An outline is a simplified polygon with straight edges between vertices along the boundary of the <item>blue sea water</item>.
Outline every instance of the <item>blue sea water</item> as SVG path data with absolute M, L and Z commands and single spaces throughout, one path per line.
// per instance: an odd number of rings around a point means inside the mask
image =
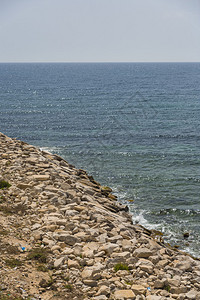
M 133 220 L 149 228 L 154 228 L 163 232 L 165 240 L 173 245 L 178 244 L 181 248 L 200 258 L 200 75 L 200 63 L 105 63 L 71 64 L 67 63 L 53 64 L 0 64 L 0 131 L 9 136 L 17 138 L 52 152 L 57 153 L 79 168 L 84 168 L 102 184 L 112 187 L 119 200 L 128 205 L 133 215 Z M 189 239 L 183 239 L 184 232 L 189 232 Z M 128 202 L 132 198 L 135 202 Z

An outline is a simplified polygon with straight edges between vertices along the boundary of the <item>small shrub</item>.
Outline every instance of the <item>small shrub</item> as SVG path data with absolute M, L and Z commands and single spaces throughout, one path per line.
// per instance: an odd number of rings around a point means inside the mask
M 69 279 L 69 276 L 67 276 L 63 273 L 61 273 L 60 277 L 63 281 L 67 281 L 68 283 Z
M 0 207 L 0 211 L 6 215 L 10 215 L 14 213 L 12 212 L 14 212 L 12 207 L 11 206 L 7 206 L 1 205 Z
M 5 214 L 8 215 L 15 214 L 24 215 L 27 209 L 28 208 L 24 205 L 20 204 L 16 206 L 2 205 L 0 207 L 0 211 Z
M 129 269 L 127 265 L 125 264 L 119 263 L 115 265 L 114 268 L 115 272 L 119 271 L 120 270 L 125 270 L 129 271 Z
M 9 234 L 10 233 L 6 230 L 1 229 L 3 230 L 1 230 L 0 228 L 0 235 L 4 235 L 5 236 Z
M 133 285 L 133 282 L 131 281 L 132 282 L 126 281 L 124 282 L 128 285 Z
M 36 260 L 41 263 L 46 263 L 47 261 L 47 257 L 48 253 L 46 249 L 38 247 L 39 248 L 33 248 L 27 256 L 27 259 L 30 260 Z
M 28 209 L 26 205 L 20 204 L 18 204 L 18 205 L 14 207 L 14 210 L 16 214 L 19 214 L 24 215 L 26 213 L 27 209 Z
M 69 290 L 72 290 L 74 288 L 69 284 L 67 284 L 63 287 Z
M 9 295 L 1 294 L 0 295 L 0 300 L 22 300 L 24 299 L 20 296 L 12 295 L 7 294 Z
M 171 288 L 169 285 L 166 285 L 162 288 L 165 290 L 169 292 L 170 292 Z
M 12 185 L 10 184 L 6 181 L 5 180 L 1 180 L 0 183 L 0 189 L 3 189 L 8 188 Z
M 52 286 L 54 282 L 54 281 L 51 277 L 48 281 L 44 279 L 42 279 L 39 283 L 40 287 L 46 288 Z
M 1 195 L 0 198 L 0 203 L 4 203 L 6 200 L 5 196 Z
M 62 277 L 63 280 L 68 282 L 69 281 L 69 277 L 67 275 L 66 277 Z
M 12 268 L 19 266 L 23 265 L 22 264 L 22 262 L 20 260 L 16 259 L 12 258 L 14 259 L 9 259 L 5 261 L 7 266 L 11 267 Z
M 37 268 L 38 271 L 44 272 L 48 272 L 48 268 L 44 265 L 38 265 Z
M 19 250 L 17 246 L 11 245 L 8 243 L 4 242 L 2 243 L 0 239 L 0 254 L 12 254 L 16 255 L 19 254 Z

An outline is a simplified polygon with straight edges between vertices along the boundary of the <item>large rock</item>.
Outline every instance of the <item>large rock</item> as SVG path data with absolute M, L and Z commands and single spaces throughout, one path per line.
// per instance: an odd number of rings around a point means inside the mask
M 146 293 L 146 288 L 144 286 L 136 284 L 133 284 L 131 287 L 131 288 L 135 295 L 145 295 Z
M 110 288 L 106 285 L 102 285 L 99 289 L 97 294 L 100 295 L 106 295 L 106 296 L 110 294 Z
M 106 254 L 109 255 L 113 253 L 118 247 L 119 249 L 119 245 L 118 245 L 114 243 L 108 243 L 104 245 L 100 248 L 101 251 L 105 251 Z
M 54 263 L 54 268 L 58 268 L 62 266 L 65 260 L 65 258 L 63 257 L 60 258 L 55 260 Z
M 79 269 L 79 267 L 80 267 L 78 262 L 75 260 L 68 259 L 68 266 L 69 270 L 71 268 Z
M 175 294 L 180 294 L 188 292 L 187 291 L 187 287 L 186 286 L 183 286 L 179 287 L 171 287 L 170 289 L 170 293 Z
M 100 295 L 95 297 L 94 296 L 93 300 L 107 300 L 108 299 L 107 296 L 103 295 Z
M 147 258 L 152 255 L 153 255 L 153 253 L 150 249 L 146 248 L 139 248 L 134 251 L 134 255 L 139 258 Z
M 23 183 L 20 183 L 16 186 L 20 189 L 23 189 L 24 190 L 28 188 L 30 188 L 28 189 L 32 188 L 32 185 Z
M 154 288 L 157 289 L 161 289 L 165 286 L 166 282 L 166 279 L 160 279 L 162 280 L 158 279 L 156 280 L 155 280 L 154 284 Z
M 133 291 L 129 289 L 130 290 L 119 290 L 115 291 L 114 295 L 114 299 L 134 299 L 136 298 L 134 293 Z
M 189 291 L 188 294 L 187 292 L 185 296 L 188 298 L 186 299 L 197 300 L 198 295 L 199 296 L 197 292 L 194 290 Z
M 183 272 L 185 272 L 192 271 L 192 267 L 194 263 L 193 262 L 192 260 L 187 259 L 185 260 L 181 260 L 183 261 L 177 260 L 175 260 L 173 264 L 174 264 L 174 268 L 177 268 Z
M 77 243 L 81 241 L 76 237 L 72 235 L 65 233 L 61 233 L 54 236 L 58 241 L 64 242 L 69 245 L 73 246 L 76 242 Z
M 46 181 L 50 179 L 50 175 L 48 174 L 46 175 L 33 175 L 31 179 L 35 181 Z
M 85 267 L 82 272 L 81 275 L 83 279 L 95 279 L 97 280 L 101 278 L 101 273 L 104 268 L 104 266 L 102 264 L 98 263 L 90 267 Z
M 148 295 L 146 298 L 146 300 L 162 300 L 163 298 L 162 296 L 152 295 Z M 166 298 L 164 298 L 164 299 L 165 299 Z
M 90 279 L 92 278 L 92 272 L 93 272 L 92 268 L 88 267 L 85 267 L 81 274 L 83 280 Z
M 113 253 L 112 256 L 114 258 L 118 258 L 124 260 L 128 259 L 130 256 L 130 252 L 122 252 L 120 253 Z
M 94 256 L 94 251 L 90 249 L 86 249 L 82 252 L 82 256 L 88 258 L 93 258 Z

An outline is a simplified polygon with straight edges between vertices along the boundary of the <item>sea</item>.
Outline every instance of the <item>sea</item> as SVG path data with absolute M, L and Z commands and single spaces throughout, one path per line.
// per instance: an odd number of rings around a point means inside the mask
M 8 136 L 22 140 L 52 153 L 56 153 L 78 168 L 84 169 L 103 185 L 111 187 L 120 202 L 129 206 L 134 223 L 138 223 L 150 229 L 154 229 L 162 232 L 165 242 L 200 258 L 200 63 L 0 63 L 0 131 Z

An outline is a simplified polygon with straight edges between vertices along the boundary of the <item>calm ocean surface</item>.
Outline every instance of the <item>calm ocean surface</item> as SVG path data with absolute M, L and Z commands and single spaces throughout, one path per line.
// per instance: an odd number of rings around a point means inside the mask
M 0 64 L 0 131 L 9 136 L 26 141 L 49 151 L 57 153 L 79 168 L 84 168 L 102 184 L 110 186 L 122 202 L 128 204 L 133 215 L 133 220 L 149 228 L 160 230 L 164 233 L 165 241 L 174 244 L 200 258 L 200 76 L 200 63 L 160 63 L 64 64 L 60 64 Z M 183 239 L 184 232 L 189 232 L 189 239 Z M 128 202 L 131 198 L 135 202 Z

